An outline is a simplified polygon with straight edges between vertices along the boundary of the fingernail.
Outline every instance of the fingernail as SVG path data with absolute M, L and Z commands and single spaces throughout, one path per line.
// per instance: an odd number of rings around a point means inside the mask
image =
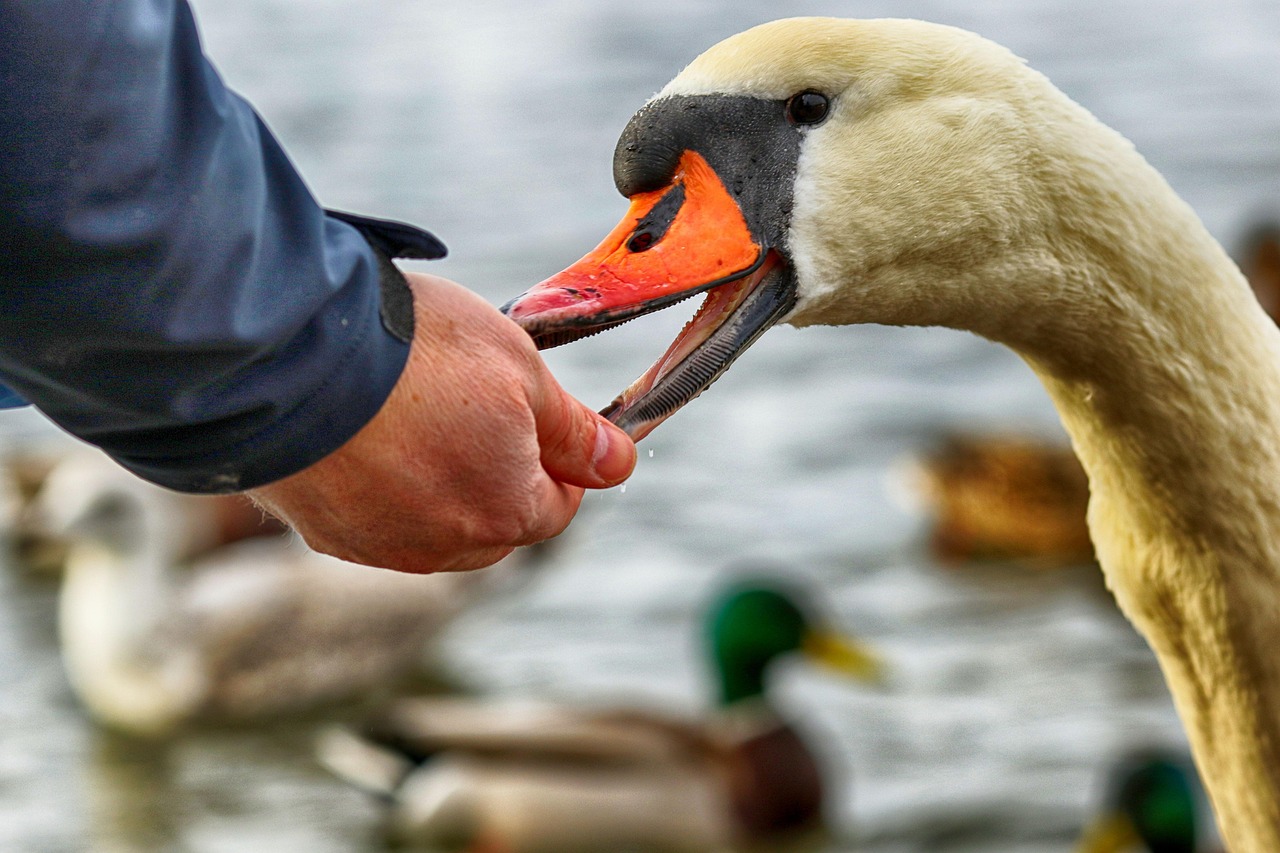
M 635 467 L 636 459 L 635 445 L 627 434 L 609 422 L 597 421 L 597 429 L 592 460 L 592 467 L 597 476 L 607 485 L 615 485 L 626 479 Z

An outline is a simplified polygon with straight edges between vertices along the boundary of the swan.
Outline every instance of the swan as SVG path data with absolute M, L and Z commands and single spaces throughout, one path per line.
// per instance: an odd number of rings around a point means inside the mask
M 427 661 L 428 641 L 464 609 L 527 575 L 536 558 L 521 551 L 487 572 L 411 575 L 361 567 L 311 551 L 292 535 L 252 538 L 208 549 L 219 534 L 219 511 L 205 498 L 172 492 L 139 480 L 97 452 L 70 455 L 52 470 L 35 502 L 43 529 L 61 534 L 67 541 L 63 584 L 59 596 L 59 638 L 64 667 L 73 690 L 91 715 L 109 728 L 143 736 L 164 736 L 194 721 L 248 721 L 363 696 L 419 673 Z
M 946 434 L 935 448 L 906 466 L 914 497 L 922 498 L 934 521 L 930 543 L 935 554 L 947 562 L 976 559 L 997 558 L 1035 567 L 1054 567 L 1092 562 L 1094 556 L 1085 518 L 1088 498 L 1088 481 L 1073 451 L 1057 442 L 998 432 L 993 434 L 963 433 Z M 1237 249 L 1238 264 L 1262 306 L 1274 321 L 1280 314 L 1280 226 L 1265 220 L 1249 228 Z
M 632 205 L 621 223 L 584 259 L 503 307 L 543 347 L 569 342 L 704 291 L 707 299 L 660 360 L 605 411 L 638 439 L 708 386 L 770 325 L 945 325 L 975 333 L 1016 350 L 1045 385 L 1090 480 L 1089 529 L 1109 588 L 1159 660 L 1229 846 L 1239 853 L 1280 851 L 1280 446 L 1280 335 L 1231 260 L 1189 208 L 1131 145 L 1004 48 L 963 30 L 918 21 L 817 19 L 779 20 L 731 37 L 699 56 L 631 118 L 614 152 L 614 181 Z
M 879 681 L 883 667 L 875 655 L 827 628 L 802 591 L 767 579 L 742 580 L 714 597 L 707 605 L 704 639 L 718 682 L 719 706 L 703 719 L 694 720 L 642 707 L 597 708 L 452 698 L 400 699 L 366 724 L 362 736 L 338 728 L 325 733 L 317 746 L 321 762 L 343 778 L 391 801 L 390 828 L 396 837 L 447 849 L 493 849 L 516 853 L 562 853 L 609 850 L 721 851 L 745 844 L 779 845 L 808 840 L 820 829 L 825 786 L 819 754 L 770 702 L 767 681 L 773 663 L 797 653 L 864 680 Z

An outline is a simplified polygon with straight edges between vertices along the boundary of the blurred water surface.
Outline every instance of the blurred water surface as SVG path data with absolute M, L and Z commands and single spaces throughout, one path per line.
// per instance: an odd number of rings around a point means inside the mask
M 698 605 L 718 580 L 745 563 L 773 564 L 810 583 L 840 622 L 880 647 L 894 670 L 893 683 L 877 693 L 795 666 L 779 678 L 780 701 L 821 737 L 829 766 L 847 782 L 836 802 L 834 850 L 1064 852 L 1092 799 L 1096 768 L 1125 744 L 1181 739 L 1153 658 L 1114 609 L 1093 568 L 1038 575 L 1006 568 L 959 571 L 938 567 L 923 553 L 921 518 L 895 498 L 894 464 L 947 428 L 1013 428 L 1060 438 L 1054 414 L 1033 376 L 1013 355 L 973 337 L 945 331 L 871 328 L 772 330 L 714 389 L 648 438 L 628 487 L 589 496 L 560 564 L 519 596 L 464 619 L 448 637 L 443 656 L 469 682 L 493 694 L 588 699 L 623 697 L 694 710 L 708 698 L 694 638 Z M 209 52 L 230 83 L 258 106 L 324 204 L 422 223 L 447 240 L 452 257 L 431 267 L 499 303 L 580 256 L 613 226 L 625 208 L 609 175 L 613 144 L 628 116 L 700 50 L 728 35 L 782 13 L 764 0 L 641 3 L 378 0 L 206 0 L 195 3 Z M 309 758 L 310 721 L 245 732 L 205 732 L 149 747 L 97 733 L 76 708 L 55 659 L 52 587 L 0 572 L 0 851 L 356 851 L 376 848 L 376 805 L 326 777 Z M 797 1 L 784 14 L 918 17 L 970 28 L 1007 45 L 1135 143 L 1227 245 L 1280 194 L 1280 5 L 1261 1 L 1096 2 L 915 0 Z M 548 354 L 555 373 L 578 397 L 601 407 L 661 352 L 688 314 L 678 310 Z M 0 427 L 16 443 L 44 432 L 36 418 L 5 414 Z

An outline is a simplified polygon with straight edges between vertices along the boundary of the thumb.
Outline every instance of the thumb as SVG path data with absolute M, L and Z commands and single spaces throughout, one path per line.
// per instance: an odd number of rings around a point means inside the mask
M 606 488 L 616 485 L 629 477 L 636 464 L 636 449 L 633 441 L 625 432 L 585 406 L 561 389 L 557 388 L 544 397 L 545 402 L 535 413 L 537 435 L 541 451 L 541 464 L 551 478 L 566 484 L 587 488 Z

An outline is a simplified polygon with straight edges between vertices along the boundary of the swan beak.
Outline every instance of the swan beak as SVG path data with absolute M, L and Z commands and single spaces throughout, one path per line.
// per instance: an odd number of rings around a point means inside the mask
M 638 440 L 712 383 L 764 331 L 788 312 L 795 302 L 789 266 L 754 234 L 733 195 L 700 153 L 684 151 L 669 185 L 635 194 L 624 219 L 597 248 L 569 268 L 536 285 L 501 309 L 529 333 L 540 350 L 591 335 L 707 291 L 706 302 L 657 363 L 602 413 Z
M 806 636 L 802 650 L 806 657 L 826 667 L 868 683 L 883 684 L 886 680 L 886 668 L 881 658 L 866 646 L 843 635 L 830 631 L 818 630 L 811 632 Z
M 732 197 L 704 158 L 695 152 L 685 152 L 670 185 L 634 195 L 622 221 L 592 252 L 565 270 L 532 287 L 501 310 L 528 331 L 540 349 L 556 346 L 665 306 L 701 291 L 740 278 L 760 263 L 763 254 Z
M 1077 847 L 1077 853 L 1124 853 L 1129 850 L 1144 849 L 1144 842 L 1138 834 L 1131 820 L 1126 816 L 1116 813 L 1099 818 L 1085 831 Z

